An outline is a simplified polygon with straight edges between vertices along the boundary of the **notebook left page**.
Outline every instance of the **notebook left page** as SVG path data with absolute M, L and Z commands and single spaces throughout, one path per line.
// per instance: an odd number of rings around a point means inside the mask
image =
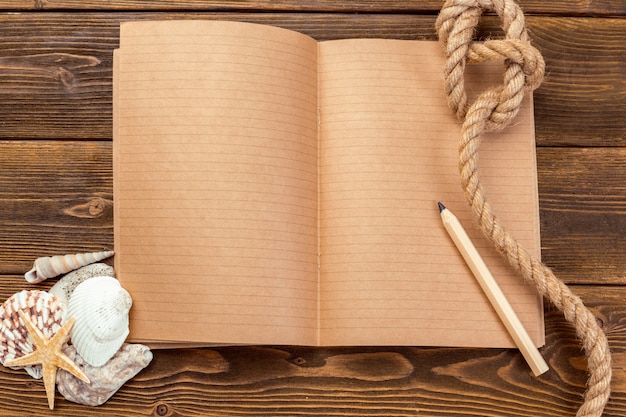
M 116 273 L 133 298 L 130 340 L 138 341 L 268 344 L 317 344 L 317 127 L 317 44 L 313 39 L 298 33 L 272 27 L 231 22 L 177 21 L 121 23 L 120 48 L 115 54 L 114 93 L 114 173 Z

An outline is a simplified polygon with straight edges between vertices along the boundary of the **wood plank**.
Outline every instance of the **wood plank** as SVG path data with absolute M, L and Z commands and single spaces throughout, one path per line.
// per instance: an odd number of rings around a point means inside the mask
M 623 140 L 626 135 L 626 119 L 624 113 L 626 101 L 626 39 L 615 38 L 615 33 L 626 34 L 626 20 L 608 19 L 540 19 L 528 21 L 534 42 L 545 58 L 547 71 L 544 83 L 535 93 L 536 102 L 535 109 L 538 143 L 547 146 L 623 146 Z
M 25 141 L 0 141 L 0 273 L 23 273 L 30 269 L 35 258 L 55 254 L 97 251 L 113 248 L 112 183 L 112 157 L 111 142 Z
M 111 144 L 104 142 L 1 141 L 0 146 L 0 236 L 0 273 L 14 273 L 24 270 L 36 256 L 87 250 L 99 250 L 112 247 L 112 201 Z M 538 153 L 538 168 L 542 229 L 542 250 L 544 261 L 569 282 L 602 282 L 623 283 L 626 260 L 623 256 L 626 246 L 624 217 L 626 196 L 626 150 L 617 148 L 581 149 L 539 148 Z
M 37 256 L 107 249 L 113 247 L 112 224 L 112 166 L 111 141 L 0 141 L 0 273 L 24 273 Z M 571 283 L 625 283 L 626 259 L 623 255 L 626 251 L 626 148 L 591 148 L 587 149 L 539 148 L 537 152 L 541 219 L 543 260 L 563 279 Z
M 626 283 L 626 191 L 626 148 L 538 148 L 537 154 L 539 194 L 541 213 L 542 255 L 544 261 L 563 279 L 571 283 L 603 283 L 622 284 Z
M 415 0 L 410 2 L 399 0 L 360 0 L 347 2 L 339 0 L 313 0 L 304 2 L 296 0 L 179 0 L 153 0 L 149 2 L 138 0 L 112 0 L 108 1 L 86 0 L 0 0 L 0 7 L 5 10 L 100 10 L 115 11 L 119 10 L 168 11 L 185 11 L 192 10 L 215 11 L 241 10 L 250 11 L 290 11 L 360 13 L 369 12 L 402 13 L 417 13 L 422 12 L 437 13 L 443 4 L 442 0 Z M 527 15 L 534 14 L 557 14 L 563 16 L 579 16 L 622 15 L 626 14 L 623 2 L 619 0 L 595 0 L 590 1 L 580 0 L 575 1 L 557 0 L 546 2 L 542 0 L 518 0 L 519 4 Z
M 515 349 L 467 349 L 400 347 L 365 347 L 333 348 L 253 346 L 154 351 L 154 359 L 150 366 L 128 383 L 106 404 L 97 408 L 78 406 L 67 401 L 57 394 L 55 413 L 66 416 L 119 416 L 123 415 L 192 416 L 220 415 L 257 416 L 293 415 L 314 416 L 363 416 L 374 415 L 397 416 L 423 415 L 523 417 L 540 416 L 573 416 L 580 405 L 587 378 L 586 363 L 573 329 L 558 312 L 549 310 L 546 317 L 547 343 L 542 352 L 552 369 L 536 379 Z M 609 338 L 613 354 L 614 375 L 612 397 L 603 416 L 616 417 L 626 415 L 626 373 L 626 328 L 623 324 L 626 319 L 626 287 L 583 286 L 574 288 L 597 316 Z M 0 367 L 0 382 L 6 395 L 0 396 L 0 409 L 13 416 L 44 415 L 48 413 L 43 384 L 23 372 Z M 0 285 L 2 300 L 24 285 L 22 276 L 3 276 Z
M 328 15 L 236 14 L 114 14 L 73 14 L 70 20 L 63 14 L 38 14 L 0 15 L 0 75 L 4 81 L 0 103 L 1 138 L 38 138 L 111 139 L 112 52 L 119 44 L 119 22 L 125 20 L 154 19 L 178 19 L 189 18 L 237 20 L 266 23 L 301 31 L 319 39 L 362 36 L 400 38 L 434 37 L 433 17 L 419 16 L 392 17 L 388 16 L 365 16 L 355 19 L 345 16 L 336 20 L 330 28 Z
M 112 50 L 118 46 L 119 22 L 124 20 L 176 18 L 230 19 L 271 24 L 303 32 L 321 40 L 354 37 L 379 37 L 403 39 L 435 39 L 434 16 L 406 15 L 243 14 L 231 14 L 75 13 L 70 20 L 63 13 L 43 13 L 39 14 L 0 14 L 0 75 L 3 81 L 0 104 L 0 137 L 12 139 L 111 139 L 111 80 Z M 626 118 L 621 116 L 626 104 L 626 62 L 622 58 L 626 52 L 626 19 L 567 19 L 536 17 L 528 19 L 536 44 L 542 50 L 548 63 L 548 77 L 535 96 L 538 144 L 542 146 L 561 145 L 592 146 L 621 146 L 626 130 Z M 498 21 L 492 18 L 484 20 L 483 33 L 497 33 Z

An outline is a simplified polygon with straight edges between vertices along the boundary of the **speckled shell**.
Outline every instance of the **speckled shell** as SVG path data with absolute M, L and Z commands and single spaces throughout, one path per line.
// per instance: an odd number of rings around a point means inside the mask
M 112 277 L 103 276 L 89 279 L 77 286 L 70 299 L 67 317 L 75 317 L 76 321 L 73 328 L 71 340 L 80 356 L 90 365 L 96 367 L 103 365 L 115 354 L 127 337 L 129 332 L 129 311 L 132 305 L 132 300 L 128 292 L 122 288 L 118 280 Z
M 71 295 L 77 286 L 86 280 L 98 276 L 108 276 L 115 277 L 115 272 L 113 267 L 103 263 L 95 263 L 80 268 L 69 273 L 60 278 L 50 289 L 49 292 L 57 297 L 62 301 L 69 305 L 69 300 Z
M 33 290 L 24 290 L 9 297 L 0 307 L 0 361 L 3 365 L 6 361 L 23 356 L 33 351 L 33 342 L 24 323 L 16 311 L 20 310 L 29 315 L 33 323 L 48 338 L 52 337 L 60 328 L 65 318 L 66 312 L 66 306 L 53 295 L 45 291 Z M 41 365 L 23 367 L 32 376 L 37 379 L 42 378 Z
M 33 268 L 25 274 L 26 281 L 30 283 L 38 283 L 50 278 L 55 277 L 79 268 L 83 266 L 91 264 L 113 256 L 113 251 L 98 252 L 67 255 L 62 255 L 47 257 L 42 257 L 35 260 Z

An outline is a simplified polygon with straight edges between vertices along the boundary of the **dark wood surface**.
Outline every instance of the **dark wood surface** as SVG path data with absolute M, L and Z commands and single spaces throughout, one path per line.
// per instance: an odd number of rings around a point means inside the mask
M 440 1 L 342 1 L 338 0 L 210 1 L 0 0 L 0 265 L 0 300 L 26 287 L 23 275 L 36 257 L 113 248 L 112 230 L 111 81 L 112 50 L 117 47 L 120 21 L 143 19 L 227 19 L 266 23 L 301 31 L 320 40 L 353 37 L 381 37 L 405 39 L 435 39 L 434 24 Z M 586 386 L 586 361 L 571 326 L 550 305 L 546 306 L 547 343 L 542 351 L 552 370 L 535 379 L 516 350 L 401 347 L 360 348 L 258 347 L 233 347 L 156 351 L 152 364 L 126 385 L 104 406 L 93 408 L 70 403 L 57 393 L 55 414 L 66 416 L 277 416 L 281 415 L 350 416 L 574 416 Z M 543 260 L 579 294 L 597 316 L 609 338 L 614 360 L 613 392 L 604 416 L 626 416 L 626 145 L 626 3 L 622 1 L 553 1 L 521 0 L 534 43 L 547 61 L 547 78 L 535 95 L 538 170 Z M 49 414 L 42 383 L 22 372 L 0 368 L 0 415 L 21 416 Z M 485 17 L 481 33 L 498 37 L 497 18 Z

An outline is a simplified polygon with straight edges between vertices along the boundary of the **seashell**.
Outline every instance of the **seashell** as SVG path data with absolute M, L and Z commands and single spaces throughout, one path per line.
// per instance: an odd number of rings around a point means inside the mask
M 89 379 L 91 383 L 85 383 L 68 372 L 61 369 L 57 372 L 56 382 L 59 392 L 68 400 L 80 404 L 92 406 L 98 406 L 103 404 L 120 389 L 122 385 L 148 366 L 154 356 L 147 346 L 139 344 L 123 344 L 113 357 L 101 367 L 94 367 L 85 362 L 77 352 L 75 346 L 66 346 L 63 351 L 83 372 Z
M 30 283 L 38 283 L 50 278 L 55 277 L 79 268 L 86 265 L 94 263 L 113 256 L 114 251 L 104 251 L 98 252 L 68 255 L 62 255 L 47 257 L 42 257 L 35 260 L 33 268 L 25 274 L 25 279 Z
M 69 273 L 60 278 L 52 287 L 49 292 L 57 297 L 68 305 L 70 297 L 75 288 L 81 283 L 86 280 L 98 276 L 108 276 L 115 277 L 115 272 L 112 266 L 102 263 L 95 263 L 80 268 Z
M 41 330 L 45 337 L 50 338 L 59 331 L 66 314 L 66 306 L 57 297 L 44 291 L 34 290 L 24 290 L 9 297 L 0 307 L 0 362 L 3 364 L 11 359 L 18 358 L 34 351 L 32 338 L 28 334 L 28 330 L 18 314 L 19 309 L 30 317 L 35 326 Z M 23 367 L 31 376 L 39 380 L 42 376 L 42 369 L 40 365 Z M 21 369 L 21 367 L 12 367 L 12 369 Z
M 75 317 L 76 321 L 72 331 L 72 343 L 76 348 L 81 357 L 89 364 L 96 367 L 102 365 L 113 356 L 125 340 L 129 332 L 129 311 L 132 305 L 132 300 L 130 294 L 122 288 L 118 280 L 112 277 L 101 276 L 89 279 L 77 286 L 70 299 L 67 317 Z

